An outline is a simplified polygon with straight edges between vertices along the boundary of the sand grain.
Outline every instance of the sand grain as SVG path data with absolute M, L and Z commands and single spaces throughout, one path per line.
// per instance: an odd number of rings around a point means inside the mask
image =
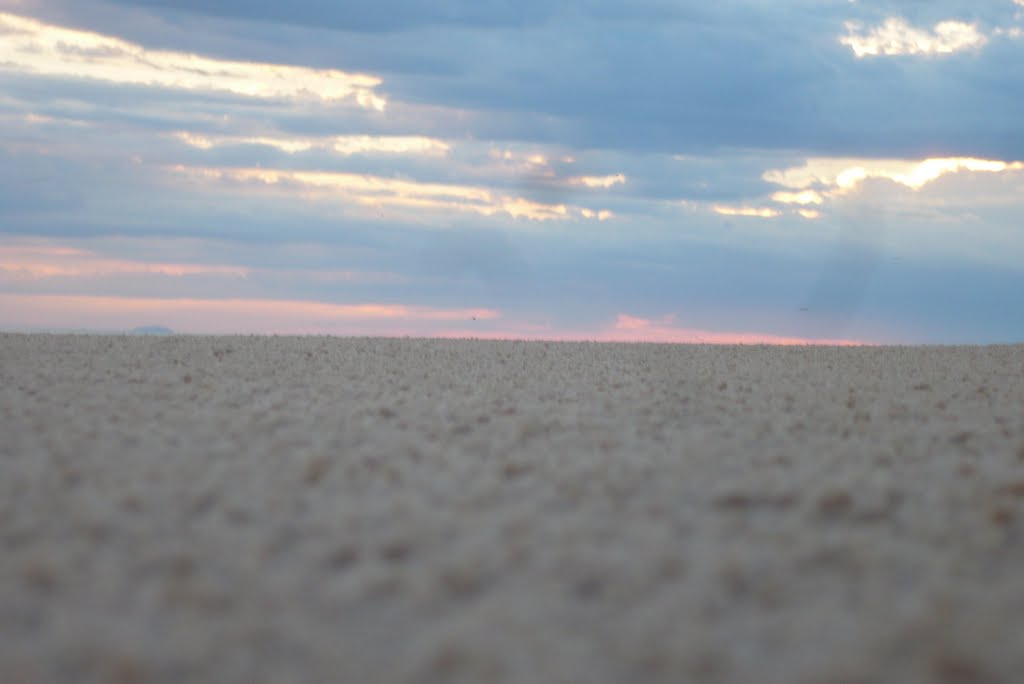
M 786 348 L 319 338 L 0 335 L 0 680 L 14 682 L 343 681 L 376 682 L 1013 682 L 1024 669 L 1024 346 L 916 348 Z

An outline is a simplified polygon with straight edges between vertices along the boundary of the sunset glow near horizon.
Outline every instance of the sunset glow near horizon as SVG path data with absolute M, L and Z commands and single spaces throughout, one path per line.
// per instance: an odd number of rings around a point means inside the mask
M 591 1 L 495 3 L 386 0 L 371 5 L 294 0 L 285 10 L 271 0 L 0 0 L 0 330 L 124 331 L 158 325 L 183 333 L 378 335 L 616 341 L 803 344 L 1023 342 L 1024 329 L 1024 0 L 901 2 L 882 0 L 800 0 L 720 3 Z

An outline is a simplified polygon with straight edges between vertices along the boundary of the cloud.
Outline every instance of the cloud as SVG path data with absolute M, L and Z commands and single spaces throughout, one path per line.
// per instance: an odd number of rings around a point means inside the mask
M 1018 26 L 1008 27 L 1010 28 L 998 27 L 992 32 L 997 36 L 1005 36 L 1015 40 L 1024 37 L 1024 29 Z
M 345 304 L 311 301 L 257 299 L 197 299 L 118 296 L 67 295 L 0 293 L 0 304 L 5 312 L 5 326 L 26 329 L 60 329 L 129 330 L 155 319 L 181 333 L 233 333 L 254 331 L 297 334 L 306 333 L 371 334 L 395 330 L 387 326 L 425 324 L 427 330 L 433 325 L 472 320 L 489 321 L 500 317 L 500 312 L 485 308 L 449 309 L 373 303 Z
M 371 3 L 335 2 L 331 0 L 298 0 L 285 4 L 275 0 L 251 0 L 242 4 L 232 0 L 114 0 L 118 5 L 161 6 L 174 10 L 187 10 L 215 16 L 323 27 L 356 32 L 390 32 L 435 25 L 444 25 L 477 28 L 519 28 L 543 22 L 555 13 L 547 0 L 495 0 L 483 3 L 472 0 L 381 0 Z
M 980 33 L 976 24 L 950 20 L 937 23 L 931 32 L 911 26 L 902 17 L 890 17 L 882 25 L 873 27 L 866 31 L 862 23 L 855 21 L 846 22 L 847 35 L 840 37 L 839 42 L 849 47 L 858 58 L 878 56 L 921 55 L 948 55 L 967 50 L 978 50 L 988 42 L 987 37 Z
M 965 158 L 933 158 L 921 160 L 877 159 L 847 159 L 815 158 L 798 167 L 768 170 L 762 175 L 765 181 L 786 187 L 802 190 L 798 193 L 778 192 L 772 196 L 778 202 L 805 204 L 821 204 L 823 197 L 820 192 L 805 189 L 813 186 L 832 194 L 848 191 L 868 179 L 877 178 L 886 179 L 912 189 L 917 190 L 945 175 L 962 172 L 979 173 L 999 173 L 1024 170 L 1024 162 Z
M 0 235 L 0 291 L 22 294 L 35 294 L 150 297 L 155 298 L 201 299 L 213 296 L 225 299 L 262 299 L 366 301 L 403 299 L 415 305 L 428 304 L 425 300 L 411 301 L 408 293 L 416 291 L 410 273 L 389 271 L 372 249 L 321 245 L 303 248 L 302 243 L 257 246 L 256 240 L 234 241 L 165 237 L 159 238 L 118 235 L 85 239 L 56 239 L 24 238 Z
M 812 190 L 802 190 L 798 192 L 779 191 L 772 194 L 771 199 L 776 202 L 784 204 L 811 205 L 819 205 L 824 202 L 824 198 L 819 192 Z
M 587 208 L 537 202 L 522 197 L 500 194 L 488 188 L 467 185 L 420 182 L 360 174 L 314 171 L 296 171 L 283 169 L 190 167 L 178 165 L 170 170 L 186 178 L 200 181 L 205 184 L 214 181 L 239 184 L 257 192 L 268 189 L 275 189 L 307 199 L 336 199 L 375 209 L 386 207 L 469 213 L 487 217 L 503 214 L 515 219 L 520 218 L 538 221 L 563 220 L 573 218 L 602 218 L 601 212 Z M 603 219 L 611 218 L 610 213 L 605 213 Z
M 60 277 L 81 277 L 132 274 L 147 274 L 177 277 L 202 274 L 244 278 L 250 273 L 248 268 L 238 266 L 164 262 L 151 262 L 106 258 L 91 251 L 67 246 L 38 245 L 0 245 L 0 282 L 6 278 L 21 279 L 36 279 Z
M 825 156 L 930 156 L 1023 157 L 1024 142 L 1013 114 L 1022 96 L 1005 64 L 1013 58 L 1013 40 L 991 40 L 967 69 L 986 78 L 950 73 L 947 60 L 922 60 L 919 71 L 902 70 L 897 60 L 860 60 L 836 39 L 846 21 L 861 21 L 864 26 L 884 25 L 875 3 L 814 3 L 814 12 L 794 12 L 791 6 L 752 1 L 690 5 L 649 0 L 613 5 L 585 0 L 551 4 L 397 2 L 382 6 L 302 0 L 283 6 L 278 3 L 124 1 L 113 7 L 98 0 L 54 0 L 52 14 L 111 32 L 172 46 L 180 53 L 237 55 L 232 61 L 312 64 L 386 77 L 387 116 L 370 109 L 359 124 L 325 107 L 298 107 L 265 114 L 277 127 L 300 136 L 360 133 L 557 144 L 570 148 L 714 155 L 726 150 L 799 151 Z M 960 12 L 979 30 L 1008 24 L 1014 5 L 963 3 L 915 3 L 907 26 L 932 25 L 936 16 Z M 377 15 L 394 28 L 361 33 L 354 15 Z M 383 83 L 372 90 L 384 98 Z M 227 20 L 209 22 L 211 13 Z
M 587 176 L 573 177 L 568 179 L 569 185 L 580 185 L 589 188 L 610 188 L 617 185 L 626 183 L 626 178 L 622 173 L 618 174 L 603 176 Z
M 301 137 L 281 135 L 247 136 L 198 134 L 180 130 L 172 135 L 189 146 L 204 150 L 220 147 L 237 146 L 261 146 L 272 147 L 289 154 L 304 152 L 314 149 L 323 149 L 345 157 L 360 154 L 407 155 L 412 154 L 438 156 L 446 154 L 451 146 L 443 141 L 423 136 L 380 136 L 358 135 L 320 137 Z
M 711 208 L 715 213 L 723 216 L 740 217 L 775 218 L 781 215 L 780 211 L 770 208 L 746 207 L 734 207 L 723 205 L 715 205 Z
M 44 23 L 31 18 L 0 12 L 0 52 L 4 55 L 0 70 L 44 76 L 80 78 L 119 84 L 139 85 L 190 91 L 220 91 L 251 98 L 315 98 L 323 100 L 348 100 L 361 107 L 381 111 L 386 107 L 386 100 L 374 90 L 382 83 L 379 78 L 332 69 L 317 69 L 287 65 L 214 59 L 179 51 L 152 50 L 131 42 L 93 32 L 70 29 Z
M 588 208 L 581 208 L 580 211 L 581 216 L 588 219 L 592 219 L 596 218 L 600 221 L 606 221 L 615 218 L 615 213 L 610 210 L 600 210 L 596 211 Z

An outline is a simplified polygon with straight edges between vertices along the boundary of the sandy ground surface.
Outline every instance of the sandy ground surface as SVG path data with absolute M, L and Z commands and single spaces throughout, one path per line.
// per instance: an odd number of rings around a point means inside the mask
M 759 684 L 887 682 L 1019 682 L 1024 669 L 1024 346 L 921 348 L 802 348 L 314 338 L 0 335 L 0 682 L 755 682 Z

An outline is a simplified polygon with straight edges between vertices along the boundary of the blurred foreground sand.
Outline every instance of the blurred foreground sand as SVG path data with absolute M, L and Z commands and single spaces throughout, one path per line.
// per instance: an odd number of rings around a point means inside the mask
M 324 338 L 0 335 L 0 681 L 7 682 L 685 682 L 1019 682 L 1024 670 L 1024 346 L 906 348 L 744 347 Z

